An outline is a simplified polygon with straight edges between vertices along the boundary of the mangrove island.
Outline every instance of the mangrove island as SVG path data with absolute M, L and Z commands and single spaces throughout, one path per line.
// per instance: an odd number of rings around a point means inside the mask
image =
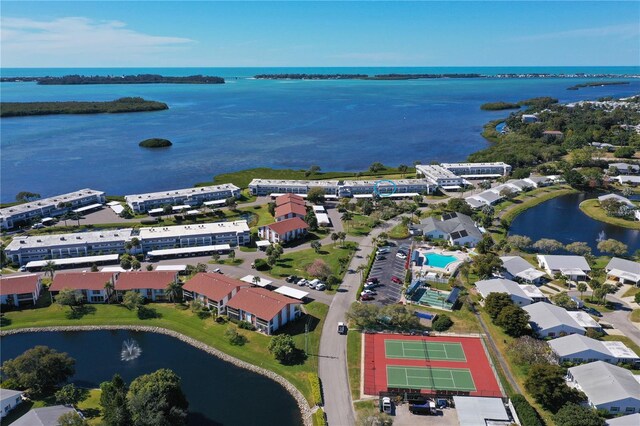
M 74 101 L 52 102 L 0 102 L 0 117 L 12 117 L 42 115 L 65 114 L 86 114 L 140 112 L 165 110 L 168 109 L 168 105 L 162 102 L 146 100 L 139 97 L 125 97 L 110 101 Z
M 168 147 L 172 146 L 172 142 L 166 139 L 156 138 L 152 138 L 141 141 L 139 144 L 140 147 L 149 148 L 161 148 Z

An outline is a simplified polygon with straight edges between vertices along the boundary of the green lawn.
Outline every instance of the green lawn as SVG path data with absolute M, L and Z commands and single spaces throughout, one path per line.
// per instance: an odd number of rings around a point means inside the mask
M 636 294 L 640 292 L 640 287 L 632 286 L 623 294 L 623 297 L 632 297 Z
M 348 369 L 350 389 L 353 400 L 358 400 L 360 397 L 361 362 L 361 354 L 362 336 L 361 332 L 354 330 L 349 330 L 347 338 L 347 353 Z
M 222 336 L 227 326 L 215 323 L 212 319 L 201 319 L 189 310 L 176 309 L 172 304 L 150 304 L 146 307 L 156 310 L 157 318 L 140 320 L 135 311 L 130 311 L 119 305 L 89 305 L 87 313 L 79 319 L 70 318 L 69 309 L 55 305 L 45 308 L 6 312 L 2 319 L 2 330 L 30 327 L 88 325 L 134 325 L 155 326 L 173 330 L 205 343 L 239 359 L 275 372 L 283 376 L 293 384 L 311 401 L 311 394 L 307 373 L 317 372 L 317 356 L 310 356 L 302 365 L 284 366 L 278 363 L 268 351 L 267 347 L 271 337 L 255 332 L 240 330 L 249 340 L 244 346 L 233 346 Z M 329 307 L 317 302 L 311 302 L 303 307 L 311 319 L 311 331 L 309 335 L 309 352 L 317 355 L 322 325 Z M 292 334 L 299 348 L 304 348 L 304 325 L 306 321 L 302 318 L 294 323 L 285 326 L 283 331 Z
M 344 227 L 348 235 L 357 236 L 355 237 L 368 235 L 371 231 L 375 224 L 375 220 L 373 218 L 359 214 L 354 214 L 351 221 L 350 220 L 348 224 L 344 222 Z
M 640 309 L 634 309 L 631 314 L 630 317 L 631 321 L 634 322 L 640 322 Z
M 101 393 L 100 389 L 92 389 L 88 391 L 88 398 L 78 404 L 77 408 L 82 411 L 83 414 L 87 420 L 90 425 L 100 425 L 102 421 L 102 417 L 100 401 L 100 397 Z
M 390 230 L 388 234 L 390 238 L 395 239 L 404 239 L 409 237 L 410 235 L 407 226 L 406 226 L 401 223 L 395 226 Z
M 591 200 L 586 200 L 580 203 L 579 207 L 582 212 L 593 219 L 606 223 L 627 228 L 640 230 L 640 222 L 634 220 L 608 216 L 605 211 L 601 208 L 597 199 L 589 199 Z
M 340 267 L 339 259 L 345 257 L 351 259 L 357 245 L 352 242 L 345 242 L 344 248 L 339 241 L 335 244 L 328 244 L 321 246 L 320 253 L 316 253 L 314 249 L 307 249 L 293 252 L 285 253 L 282 256 L 269 272 L 273 277 L 280 278 L 294 275 L 309 278 L 305 268 L 316 259 L 320 258 L 326 262 L 336 276 L 342 277 L 344 272 L 340 273 Z

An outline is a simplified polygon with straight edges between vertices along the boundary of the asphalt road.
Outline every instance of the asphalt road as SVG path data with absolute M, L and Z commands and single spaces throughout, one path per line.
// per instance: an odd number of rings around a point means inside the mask
M 345 314 L 352 303 L 356 301 L 357 291 L 360 284 L 360 274 L 356 273 L 346 274 L 340 291 L 335 295 L 329 309 L 321 335 L 319 359 L 319 374 L 322 384 L 324 396 L 324 406 L 327 417 L 327 421 L 330 426 L 348 426 L 356 424 L 349 384 L 346 353 L 347 347 L 347 335 L 337 334 L 337 323 L 345 320 Z M 369 236 L 358 240 L 359 248 L 356 256 L 352 260 L 349 269 L 356 270 L 359 265 L 366 264 L 366 257 L 373 249 L 372 244 L 373 240 L 379 233 L 389 229 L 397 223 L 399 219 L 382 225 L 374 230 Z

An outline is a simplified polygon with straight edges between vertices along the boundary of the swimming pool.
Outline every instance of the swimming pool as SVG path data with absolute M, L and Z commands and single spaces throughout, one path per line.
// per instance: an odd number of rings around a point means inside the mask
M 434 253 L 429 253 L 425 255 L 426 263 L 429 266 L 439 268 L 444 268 L 451 263 L 457 260 L 457 258 L 453 256 L 445 255 Z

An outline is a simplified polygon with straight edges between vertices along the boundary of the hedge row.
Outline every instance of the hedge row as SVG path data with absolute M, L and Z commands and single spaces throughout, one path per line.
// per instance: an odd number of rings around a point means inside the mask
M 320 408 L 318 408 L 318 410 L 314 413 L 313 414 L 313 425 L 316 426 L 325 426 L 327 425 L 324 411 Z
M 323 403 L 321 386 L 319 376 L 315 373 L 310 373 L 308 376 L 311 388 L 312 400 L 316 405 L 321 406 Z
M 545 426 L 538 414 L 534 407 L 531 406 L 524 396 L 520 394 L 517 394 L 511 397 L 511 401 L 521 422 L 522 426 Z
M 368 278 L 374 263 L 376 257 L 375 252 L 372 252 L 369 257 L 367 265 L 364 271 L 364 279 L 360 284 L 357 294 L 357 298 L 359 299 L 362 292 L 364 288 L 365 283 Z M 375 250 L 377 250 L 378 246 L 376 245 L 374 249 Z

